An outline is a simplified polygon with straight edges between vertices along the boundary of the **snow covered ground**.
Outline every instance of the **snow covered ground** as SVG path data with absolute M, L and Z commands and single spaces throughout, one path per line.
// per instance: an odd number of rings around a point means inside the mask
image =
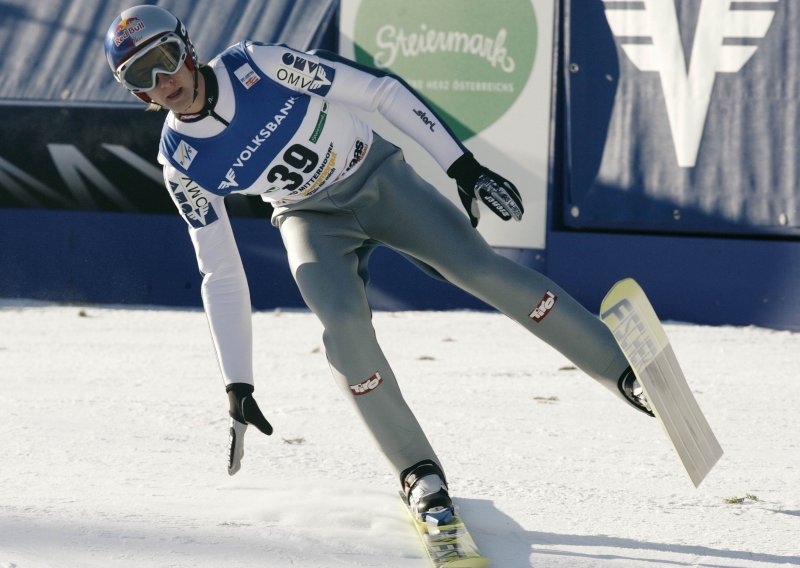
M 255 313 L 257 400 L 276 428 L 270 439 L 250 429 L 242 472 L 230 479 L 226 474 L 227 404 L 202 311 L 55 305 L 7 300 L 0 302 L 0 452 L 0 568 L 169 567 L 363 567 L 420 568 L 428 566 L 386 466 L 330 377 L 321 344 L 319 324 L 306 311 Z M 698 489 L 693 487 L 656 423 L 626 406 L 579 372 L 560 355 L 499 314 L 476 312 L 375 313 L 379 337 L 411 404 L 448 469 L 452 491 L 478 543 L 498 568 L 547 567 L 755 567 L 800 565 L 800 435 L 798 361 L 800 334 L 759 329 L 667 324 L 667 332 L 698 399 L 727 454 Z

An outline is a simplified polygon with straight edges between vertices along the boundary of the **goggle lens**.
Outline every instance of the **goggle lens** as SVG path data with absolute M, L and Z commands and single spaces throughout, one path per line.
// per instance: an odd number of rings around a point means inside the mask
M 122 66 L 119 73 L 120 81 L 128 88 L 135 91 L 147 91 L 155 87 L 157 73 L 174 74 L 179 70 L 184 60 L 185 50 L 181 41 L 173 40 L 166 40 L 141 53 L 133 60 Z

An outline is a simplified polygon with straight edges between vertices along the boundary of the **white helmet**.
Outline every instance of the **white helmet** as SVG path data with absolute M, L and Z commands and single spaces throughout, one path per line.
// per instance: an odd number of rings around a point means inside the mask
M 189 69 L 196 73 L 198 65 L 196 52 L 184 26 L 178 18 L 168 11 L 160 7 L 151 5 L 140 5 L 125 10 L 114 20 L 105 37 L 105 54 L 115 78 L 136 96 L 147 103 L 152 102 L 145 92 L 155 87 L 155 78 L 158 73 L 174 74 L 185 63 Z

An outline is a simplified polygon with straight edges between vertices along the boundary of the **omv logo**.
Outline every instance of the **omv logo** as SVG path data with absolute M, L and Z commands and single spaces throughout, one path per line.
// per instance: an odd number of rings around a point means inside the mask
M 764 38 L 770 28 L 778 0 L 751 0 L 745 3 L 728 0 L 701 0 L 690 58 L 684 53 L 675 0 L 646 0 L 628 4 L 604 0 L 606 18 L 624 53 L 640 71 L 659 73 L 679 167 L 689 168 L 695 165 L 717 73 L 738 73 L 758 49 L 752 40 Z

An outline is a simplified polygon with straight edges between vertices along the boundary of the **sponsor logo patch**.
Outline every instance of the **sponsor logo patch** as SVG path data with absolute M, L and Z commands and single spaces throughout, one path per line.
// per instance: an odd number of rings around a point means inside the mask
M 538 323 L 542 321 L 550 312 L 553 308 L 557 301 L 558 297 L 548 290 L 543 297 L 536 308 L 528 316 L 534 321 Z
M 322 132 L 327 118 L 328 104 L 327 102 L 323 101 L 321 109 L 314 129 L 309 139 L 309 141 L 313 143 L 317 143 Z
M 226 180 L 221 182 L 218 187 L 219 190 L 224 190 L 236 187 L 240 186 L 239 185 L 236 180 L 236 172 L 231 167 L 226 175 Z
M 234 71 L 234 73 L 244 87 L 248 90 L 260 80 L 259 76 L 248 63 L 246 63 Z
M 137 17 L 133 17 L 121 21 L 115 30 L 114 40 L 114 44 L 118 47 L 127 40 L 131 39 L 135 46 L 142 40 L 141 33 L 146 27 L 143 21 Z
M 352 158 L 346 168 L 344 172 L 348 172 L 360 162 L 363 160 L 367 153 L 368 145 L 367 143 L 360 139 L 357 139 L 351 152 Z
M 413 109 L 413 114 L 419 117 L 422 122 L 427 126 L 428 126 L 431 132 L 434 132 L 434 128 L 437 123 L 430 119 L 427 114 L 424 110 L 417 109 Z
M 198 153 L 196 149 L 195 149 L 185 141 L 181 140 L 177 148 L 173 154 L 173 159 L 185 169 L 188 169 Z
M 354 385 L 350 385 L 349 389 L 353 392 L 354 396 L 360 396 L 368 393 L 376 389 L 382 384 L 383 380 L 379 372 L 375 372 L 373 375 L 361 383 Z
M 182 176 L 178 182 L 170 181 L 170 185 L 173 197 L 181 213 L 192 228 L 202 228 L 218 220 L 218 216 L 202 189 L 190 179 Z
M 334 144 L 330 143 L 326 153 L 317 169 L 308 181 L 301 187 L 297 191 L 303 195 L 309 196 L 315 193 L 327 182 L 336 171 L 336 166 L 338 154 L 333 150 Z
M 333 68 L 318 62 L 314 62 L 290 52 L 285 52 L 281 57 L 282 65 L 277 69 L 276 77 L 279 81 L 300 89 L 322 96 L 327 95 L 331 87 L 335 72 Z

